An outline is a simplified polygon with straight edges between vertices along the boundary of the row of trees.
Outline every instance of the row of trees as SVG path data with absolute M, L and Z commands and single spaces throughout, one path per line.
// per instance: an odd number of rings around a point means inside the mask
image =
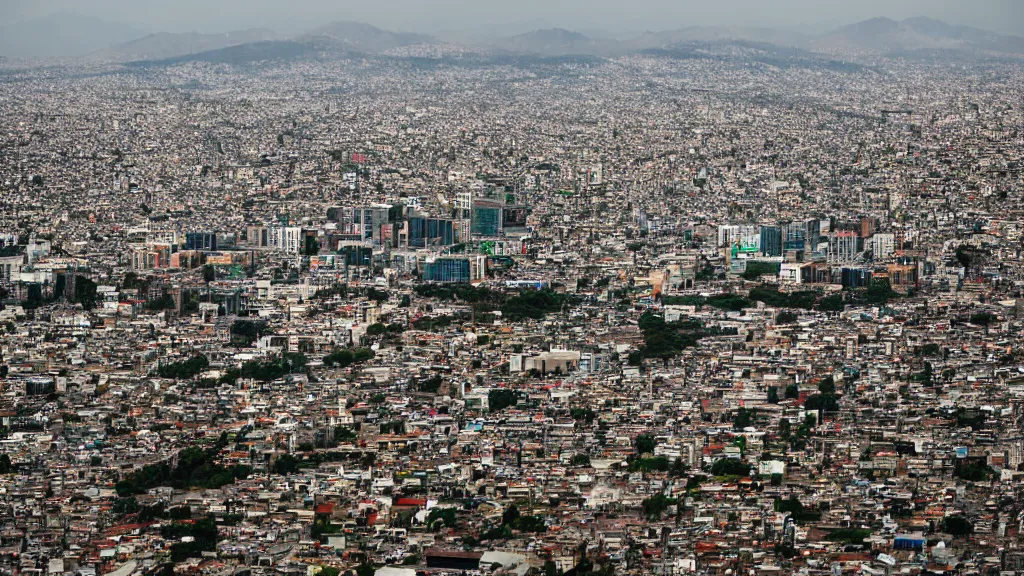
M 329 354 L 324 357 L 323 361 L 326 366 L 344 368 L 351 365 L 364 362 L 373 358 L 375 354 L 370 348 L 359 348 L 355 349 L 345 348 L 336 348 Z
M 305 355 L 298 353 L 286 352 L 268 361 L 253 360 L 243 363 L 241 368 L 229 368 L 221 379 L 221 383 L 233 383 L 240 378 L 251 379 L 265 382 L 275 380 L 290 374 L 304 371 L 308 361 Z
M 157 371 L 158 375 L 163 378 L 188 379 L 195 377 L 209 367 L 209 361 L 205 355 L 198 355 L 189 359 L 160 366 Z
M 215 489 L 232 483 L 237 479 L 248 477 L 252 471 L 249 466 L 241 465 L 226 467 L 215 463 L 218 454 L 227 444 L 226 434 L 222 434 L 221 438 L 210 447 L 206 449 L 196 446 L 183 449 L 170 461 L 147 465 L 116 483 L 115 488 L 119 496 L 126 497 L 144 493 L 148 490 L 160 486 L 167 486 L 178 489 L 202 488 Z
M 757 302 L 762 302 L 768 306 L 779 308 L 814 310 L 825 312 L 842 312 L 847 302 L 881 306 L 886 304 L 889 300 L 901 296 L 891 288 L 888 278 L 873 279 L 867 288 L 850 290 L 843 294 L 824 295 L 820 290 L 806 290 L 782 293 L 777 285 L 764 284 L 751 288 L 747 297 L 734 294 L 719 294 L 707 297 L 697 296 L 666 296 L 662 298 L 663 304 L 670 305 L 674 304 L 681 305 L 710 306 L 724 310 L 737 311 L 751 307 Z

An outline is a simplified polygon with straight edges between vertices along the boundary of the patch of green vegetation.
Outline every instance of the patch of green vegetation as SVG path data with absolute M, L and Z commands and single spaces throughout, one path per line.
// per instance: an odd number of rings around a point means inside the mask
M 770 275 L 777 276 L 780 270 L 781 266 L 779 262 L 751 261 L 746 264 L 744 272 L 742 273 L 742 277 L 747 280 L 755 280 L 763 275 Z
M 423 316 L 413 321 L 412 325 L 414 329 L 422 331 L 432 331 L 444 329 L 454 323 L 456 319 L 450 315 L 440 315 L 438 316 Z
M 644 515 L 648 520 L 653 522 L 660 521 L 663 514 L 669 507 L 678 504 L 677 499 L 668 497 L 663 494 L 657 494 L 642 501 L 641 505 Z
M 161 531 L 161 536 L 166 540 L 174 542 L 171 546 L 171 560 L 177 564 L 189 558 L 197 558 L 202 557 L 202 553 L 216 551 L 218 539 L 217 527 L 212 517 L 206 517 L 200 520 L 190 523 L 178 522 L 164 525 Z M 186 537 L 192 537 L 191 541 L 185 542 L 181 540 Z
M 765 305 L 777 308 L 795 308 L 809 310 L 813 308 L 819 295 L 817 291 L 809 290 L 784 293 L 780 291 L 778 286 L 770 285 L 761 285 L 751 289 L 749 296 L 750 300 L 763 302 Z
M 856 545 L 863 544 L 865 539 L 871 535 L 872 531 L 868 529 L 846 528 L 835 530 L 828 533 L 825 540 L 836 542 L 841 542 Z
M 721 458 L 712 465 L 711 472 L 715 476 L 732 476 L 745 477 L 750 475 L 751 465 L 741 460 L 733 458 Z
M 252 379 L 264 382 L 275 380 L 290 374 L 304 371 L 307 363 L 305 355 L 298 353 L 285 352 L 277 358 L 264 362 L 257 360 L 245 362 L 240 369 L 231 367 L 221 379 L 224 383 L 233 383 L 239 378 Z
M 490 412 L 498 412 L 504 409 L 517 404 L 521 396 L 521 392 L 504 388 L 492 388 L 488 394 L 488 408 Z
M 257 321 L 240 319 L 233 322 L 230 329 L 231 344 L 241 346 L 250 346 L 259 338 L 267 334 L 272 333 L 265 321 Z
M 323 358 L 324 364 L 329 367 L 336 367 L 344 368 L 353 364 L 361 363 L 370 360 L 376 355 L 370 348 L 363 348 L 352 349 L 344 348 L 336 348 L 329 354 Z
M 118 495 L 124 497 L 144 493 L 148 490 L 160 486 L 168 486 L 178 489 L 200 488 L 215 489 L 232 483 L 237 479 L 248 477 L 251 472 L 250 466 L 238 465 L 227 467 L 216 464 L 214 460 L 227 443 L 226 434 L 222 434 L 220 439 L 207 449 L 195 446 L 178 451 L 176 458 L 176 465 L 172 468 L 169 462 L 148 465 L 130 474 L 114 486 Z
M 541 290 L 527 290 L 505 301 L 500 307 L 503 317 L 512 322 L 520 321 L 526 319 L 540 320 L 550 313 L 559 312 L 568 300 L 566 296 L 547 289 Z
M 157 373 L 161 378 L 191 379 L 209 367 L 209 362 L 205 355 L 199 355 L 186 360 L 163 365 L 158 368 Z

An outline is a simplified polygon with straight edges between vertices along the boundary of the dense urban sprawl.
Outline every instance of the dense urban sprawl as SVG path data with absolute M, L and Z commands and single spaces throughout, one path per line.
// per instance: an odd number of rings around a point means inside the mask
M 43 576 L 116 574 L 302 575 L 529 574 L 1012 574 L 1024 571 L 1024 348 L 1024 217 L 1022 180 L 1024 68 L 1014 59 L 862 58 L 767 60 L 748 44 L 683 53 L 650 52 L 605 58 L 513 58 L 482 61 L 430 53 L 238 65 L 196 61 L 166 66 L 5 67 L 0 90 L 0 573 Z

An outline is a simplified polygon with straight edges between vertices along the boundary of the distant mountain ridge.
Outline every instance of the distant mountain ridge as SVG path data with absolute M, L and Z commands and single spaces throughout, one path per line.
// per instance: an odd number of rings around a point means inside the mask
M 713 26 L 694 26 L 680 29 L 656 32 L 646 32 L 630 42 L 638 49 L 659 48 L 669 47 L 680 43 L 720 41 L 731 41 L 735 40 L 774 44 L 787 47 L 803 45 L 809 39 L 806 35 L 795 32 L 770 28 Z
M 356 51 L 372 53 L 379 53 L 398 48 L 423 44 L 435 44 L 439 42 L 431 36 L 412 33 L 387 31 L 368 24 L 348 21 L 338 21 L 319 27 L 297 37 L 296 41 L 333 41 L 341 47 Z
M 192 62 L 202 62 L 214 64 L 227 64 L 235 66 L 242 66 L 260 62 L 287 61 L 315 58 L 319 53 L 318 47 L 312 43 L 287 40 L 271 40 L 235 45 L 213 50 L 163 59 L 141 60 L 130 62 L 129 66 L 137 67 L 156 66 L 170 66 Z
M 57 13 L 49 16 L 6 26 L 0 29 L 0 55 L 11 58 L 77 58 L 96 51 L 105 49 L 143 37 L 146 33 L 132 26 L 69 13 Z
M 581 33 L 559 28 L 552 28 L 533 31 L 518 35 L 499 39 L 494 42 L 493 47 L 512 53 L 552 56 L 577 55 L 610 55 L 622 49 L 619 41 L 607 39 L 599 40 L 591 38 Z
M 910 18 L 900 21 L 879 17 L 851 24 L 812 39 L 808 43 L 808 47 L 815 50 L 852 50 L 887 53 L 911 52 L 925 50 L 948 50 L 1024 54 L 1024 39 L 961 25 L 952 25 L 942 21 L 924 17 Z
M 1024 55 L 1024 39 L 923 17 L 898 21 L 887 18 L 874 18 L 845 26 L 824 34 L 812 35 L 792 31 L 762 27 L 696 26 L 667 31 L 649 32 L 623 39 L 591 38 L 579 33 L 557 28 L 535 31 L 494 41 L 492 46 L 511 52 L 552 56 L 572 54 L 610 56 L 654 49 L 672 49 L 684 44 L 710 42 L 752 42 L 822 52 L 846 51 L 903 54 L 926 50 L 950 50 L 970 52 L 989 52 Z
M 287 60 L 314 56 L 328 58 L 356 53 L 409 57 L 431 52 L 418 52 L 416 46 L 430 46 L 434 53 L 444 54 L 446 49 L 466 47 L 497 55 L 554 58 L 570 56 L 611 57 L 653 50 L 680 53 L 677 49 L 704 43 L 756 43 L 826 54 L 886 54 L 910 56 L 933 51 L 958 52 L 970 57 L 991 54 L 1024 56 L 1024 39 L 923 17 L 910 18 L 900 21 L 880 17 L 850 24 L 822 34 L 812 34 L 762 27 L 697 26 L 618 37 L 599 31 L 592 36 L 562 28 L 546 28 L 506 37 L 495 37 L 454 45 L 423 34 L 390 31 L 362 22 L 342 21 L 329 23 L 290 38 L 264 28 L 218 34 L 180 33 L 161 32 L 147 35 L 131 27 L 67 14 L 50 17 L 0 30 L 0 56 L 82 57 L 99 60 L 169 63 L 193 60 L 234 62 Z M 45 40 L 56 37 L 61 40 L 54 45 Z
M 90 55 L 94 59 L 109 59 L 126 61 L 137 60 L 159 60 L 216 50 L 238 45 L 276 40 L 282 37 L 269 29 L 254 29 L 215 34 L 185 33 L 170 33 L 162 32 L 146 36 Z

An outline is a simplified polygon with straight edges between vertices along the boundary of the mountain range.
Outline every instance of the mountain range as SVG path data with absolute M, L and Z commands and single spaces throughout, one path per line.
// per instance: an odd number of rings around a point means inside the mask
M 493 40 L 490 47 L 510 53 L 550 56 L 579 55 L 595 55 L 602 56 L 611 55 L 620 50 L 620 42 L 613 39 L 594 39 L 581 33 L 558 28 L 537 30 L 514 36 L 501 38 Z
M 771 28 L 733 27 L 692 27 L 620 37 L 595 31 L 589 34 L 557 28 L 541 29 L 518 35 L 471 41 L 439 38 L 415 33 L 389 31 L 359 22 L 333 22 L 289 38 L 268 29 L 244 30 L 220 34 L 166 33 L 147 34 L 132 27 L 83 16 L 60 14 L 49 17 L 0 29 L 0 56 L 19 58 L 83 58 L 91 61 L 175 63 L 191 60 L 235 63 L 355 53 L 384 54 L 412 46 L 458 44 L 471 52 L 549 57 L 580 56 L 608 57 L 653 50 L 672 50 L 691 43 L 755 43 L 802 50 L 818 54 L 855 53 L 908 55 L 939 50 L 971 54 L 1024 56 L 1024 39 L 922 17 L 899 21 L 878 17 L 819 34 L 807 34 Z
M 144 32 L 131 26 L 91 17 L 64 13 L 58 13 L 47 17 L 5 26 L 0 29 L 0 55 L 11 58 L 32 58 L 47 59 L 80 57 L 96 51 L 116 46 L 144 36 Z
M 398 48 L 416 45 L 438 43 L 437 39 L 429 36 L 412 33 L 386 31 L 368 24 L 363 23 L 342 21 L 328 24 L 314 29 L 299 36 L 298 41 L 327 43 L 336 45 L 340 48 L 355 51 L 371 53 L 381 53 Z
M 169 33 L 163 32 L 147 35 L 140 38 L 89 54 L 89 60 L 115 60 L 119 61 L 158 60 L 217 50 L 233 46 L 277 40 L 281 39 L 280 35 L 268 29 L 254 29 L 216 34 L 182 33 Z

